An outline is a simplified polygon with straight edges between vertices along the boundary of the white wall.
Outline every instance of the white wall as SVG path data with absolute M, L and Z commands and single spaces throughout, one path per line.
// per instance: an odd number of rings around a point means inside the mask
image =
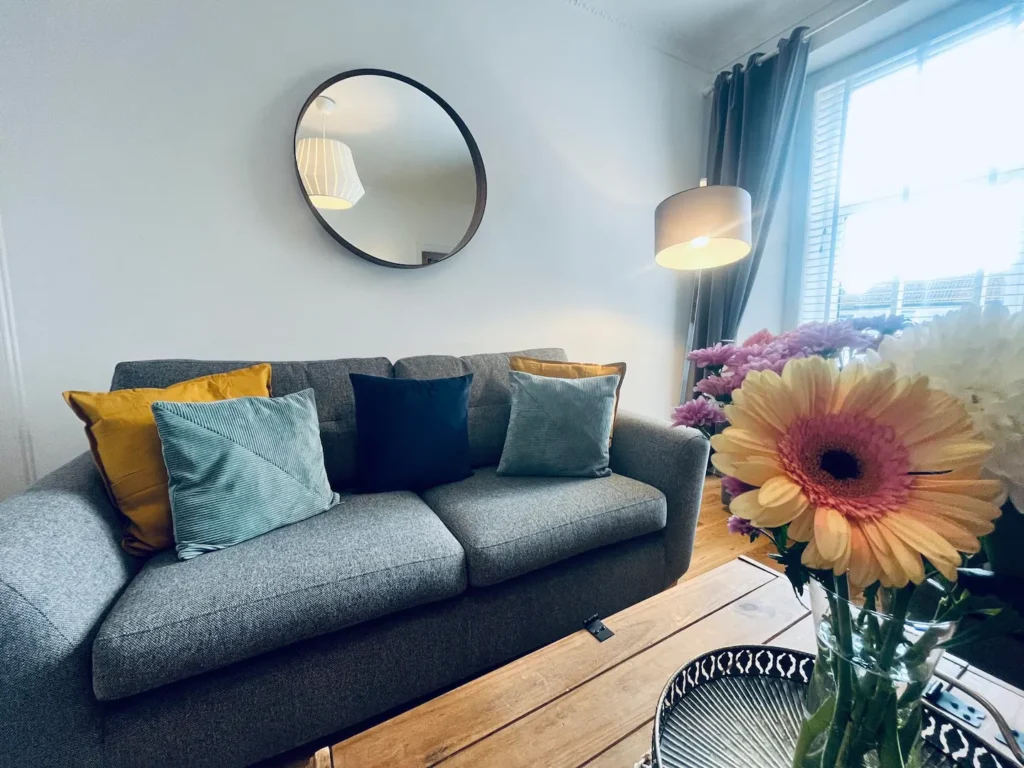
M 290 359 L 492 351 L 561 344 L 574 359 L 630 362 L 623 407 L 663 416 L 679 395 L 678 277 L 652 264 L 653 209 L 662 198 L 698 180 L 703 75 L 630 39 L 622 30 L 556 0 L 521 0 L 511 3 L 454 0 L 250 2 L 21 0 L 4 3 L 0 44 L 0 207 L 23 372 L 25 409 L 39 472 L 47 471 L 87 448 L 80 425 L 60 397 L 63 388 L 105 389 L 117 360 L 168 357 Z M 473 131 L 486 164 L 490 196 L 481 228 L 467 249 L 443 264 L 415 271 L 384 269 L 343 252 L 313 218 L 301 198 L 293 168 L 292 132 L 298 111 L 312 89 L 332 74 L 356 67 L 384 67 L 416 78 L 446 98 Z

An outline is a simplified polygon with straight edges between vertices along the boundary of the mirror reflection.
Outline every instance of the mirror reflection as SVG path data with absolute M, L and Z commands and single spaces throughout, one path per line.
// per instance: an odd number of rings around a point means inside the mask
M 388 265 L 406 267 L 423 266 L 445 259 L 463 246 L 475 230 L 483 211 L 483 168 L 471 136 L 459 129 L 461 120 L 442 106 L 439 99 L 410 83 L 386 74 L 354 74 L 335 81 L 312 97 L 297 126 L 295 146 L 296 165 L 307 200 L 325 227 L 338 239 L 357 254 Z

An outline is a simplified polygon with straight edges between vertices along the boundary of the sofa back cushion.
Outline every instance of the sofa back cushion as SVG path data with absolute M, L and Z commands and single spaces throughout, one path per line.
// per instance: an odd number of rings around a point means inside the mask
M 341 490 L 350 487 L 354 481 L 356 433 L 354 397 L 348 373 L 357 373 L 389 377 L 393 375 L 391 362 L 384 358 L 355 358 L 332 360 L 284 362 L 271 362 L 271 395 L 276 396 L 288 395 L 309 388 L 314 389 L 326 470 L 332 489 Z M 229 371 L 253 365 L 252 362 L 170 359 L 117 363 L 112 380 L 111 390 L 147 387 L 163 388 L 175 383 L 207 375 Z
M 565 350 L 558 348 L 543 348 L 507 353 L 481 354 L 462 357 L 427 355 L 400 359 L 394 365 L 394 377 L 399 378 L 428 379 L 457 377 L 469 373 L 473 374 L 469 405 L 469 434 L 471 463 L 475 467 L 498 464 L 504 444 L 509 421 L 511 394 L 509 380 L 509 356 L 522 356 L 551 361 L 567 361 Z

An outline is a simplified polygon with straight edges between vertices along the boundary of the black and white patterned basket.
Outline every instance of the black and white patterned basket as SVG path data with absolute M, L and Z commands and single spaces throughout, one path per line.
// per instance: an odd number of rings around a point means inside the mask
M 735 646 L 719 649 L 700 656 L 678 670 L 662 691 L 654 724 L 652 753 L 637 765 L 664 768 L 789 768 L 803 718 L 803 698 L 813 669 L 814 655 L 773 646 Z M 1013 765 L 926 701 L 923 716 L 925 764 L 928 768 L 1006 768 Z

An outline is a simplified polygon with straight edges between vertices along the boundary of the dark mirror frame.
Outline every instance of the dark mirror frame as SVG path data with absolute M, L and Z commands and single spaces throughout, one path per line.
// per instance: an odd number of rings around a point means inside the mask
M 292 142 L 291 157 L 302 197 L 314 216 L 329 234 L 349 251 L 375 264 L 398 269 L 418 269 L 446 260 L 463 249 L 474 236 L 482 220 L 486 205 L 487 191 L 486 175 L 481 154 L 473 136 L 460 116 L 437 94 L 422 84 L 408 77 L 386 70 L 363 68 L 341 73 L 321 83 L 305 101 L 298 116 Z M 360 249 L 348 241 L 331 226 L 312 203 L 306 193 L 295 157 L 295 144 L 298 139 L 298 131 L 306 111 L 323 91 L 339 82 L 358 76 L 374 76 L 392 78 L 413 87 L 426 95 L 439 105 L 458 128 L 467 145 L 473 163 L 476 185 L 476 200 L 474 212 L 467 231 L 452 251 L 441 259 L 423 264 L 400 264 L 378 258 Z

